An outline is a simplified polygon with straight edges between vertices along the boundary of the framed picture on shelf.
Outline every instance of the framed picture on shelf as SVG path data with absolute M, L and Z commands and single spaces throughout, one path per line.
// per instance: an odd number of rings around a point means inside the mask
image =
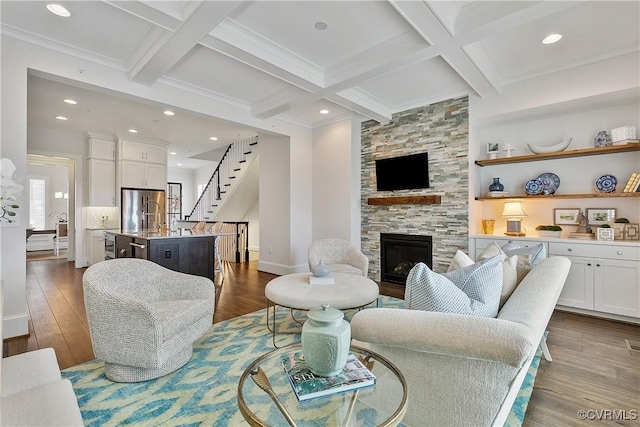
M 490 159 L 494 159 L 498 157 L 497 156 L 500 150 L 499 147 L 499 143 L 493 142 L 489 143 L 487 143 L 487 152 L 489 155 Z
M 555 208 L 554 211 L 554 225 L 579 225 L 578 216 L 581 209 L 575 208 Z
M 616 208 L 587 208 L 586 213 L 588 224 L 592 226 L 597 226 L 605 224 L 613 223 L 616 218 Z

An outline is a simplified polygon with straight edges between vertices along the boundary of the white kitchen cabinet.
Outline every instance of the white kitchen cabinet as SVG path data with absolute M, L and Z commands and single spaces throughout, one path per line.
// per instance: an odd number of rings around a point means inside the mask
M 167 170 L 166 165 L 150 164 L 142 162 L 130 161 L 121 160 L 119 164 L 120 187 L 129 188 L 134 188 L 157 189 L 162 190 L 166 189 L 167 175 Z
M 88 189 L 88 206 L 100 206 L 111 207 L 116 206 L 115 179 L 116 178 L 115 161 L 96 159 L 87 160 L 89 182 Z
M 116 158 L 116 145 L 115 141 L 112 137 L 97 135 L 98 134 L 87 133 L 87 159 L 96 159 L 109 160 L 115 162 Z
M 167 183 L 167 149 L 166 144 L 141 141 L 124 138 L 118 138 L 117 188 L 137 188 L 165 190 Z
M 105 261 L 105 233 L 106 229 L 88 229 L 86 233 L 87 238 L 88 256 L 87 261 L 88 265 L 92 265 L 101 261 Z M 114 229 L 108 229 L 111 230 L 116 230 Z
M 116 165 L 115 161 L 116 155 L 115 151 L 116 145 L 114 138 L 103 136 L 91 133 L 87 133 L 87 183 L 87 206 L 100 206 L 111 207 L 116 206 Z
M 148 163 L 167 164 L 167 147 L 163 145 L 149 143 L 129 140 L 121 138 L 119 141 L 118 160 L 122 160 L 139 161 Z
M 640 246 L 629 243 L 620 245 L 596 243 L 590 244 L 582 244 L 567 242 L 549 242 L 550 255 L 556 255 L 567 256 L 572 262 L 571 270 L 557 304 L 564 306 L 588 310 L 600 313 L 605 313 L 640 318 Z

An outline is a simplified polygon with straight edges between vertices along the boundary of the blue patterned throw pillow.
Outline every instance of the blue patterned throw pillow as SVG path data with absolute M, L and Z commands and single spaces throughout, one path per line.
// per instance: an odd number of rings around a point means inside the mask
M 405 292 L 405 308 L 418 310 L 446 312 L 489 317 L 497 317 L 503 280 L 503 262 L 505 258 L 504 253 L 494 257 L 486 259 L 472 265 L 442 274 L 434 273 L 425 263 L 420 263 L 414 266 L 407 277 Z

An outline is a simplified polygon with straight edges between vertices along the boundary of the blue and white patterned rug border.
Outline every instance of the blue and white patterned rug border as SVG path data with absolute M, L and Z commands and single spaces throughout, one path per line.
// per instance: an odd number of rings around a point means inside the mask
M 192 358 L 184 367 L 170 374 L 155 380 L 139 383 L 113 383 L 104 376 L 103 361 L 94 360 L 63 370 L 61 375 L 72 382 L 85 424 L 89 426 L 120 425 L 202 425 L 233 426 L 244 423 L 237 407 L 236 397 L 238 380 L 245 368 L 256 358 L 273 349 L 271 334 L 266 327 L 266 308 L 236 318 L 217 323 L 195 344 Z M 539 351 L 531 365 L 505 425 L 509 427 L 521 427 L 531 394 L 540 359 Z M 277 335 L 278 347 L 300 340 L 301 325 L 292 320 L 288 309 L 278 309 L 276 322 L 281 333 Z M 403 300 L 384 296 L 379 298 L 379 307 L 402 307 Z M 296 312 L 296 318 L 305 320 L 305 312 Z M 351 317 L 356 311 L 348 311 L 347 318 Z

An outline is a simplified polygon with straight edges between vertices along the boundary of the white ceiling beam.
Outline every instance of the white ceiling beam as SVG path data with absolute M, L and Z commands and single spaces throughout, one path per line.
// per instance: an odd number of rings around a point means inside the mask
M 229 2 L 205 1 L 194 7 L 191 13 L 177 29 L 168 37 L 159 37 L 147 53 L 134 65 L 129 74 L 130 80 L 147 85 L 151 85 L 163 75 L 182 58 L 231 12 L 241 6 L 246 7 L 246 3 L 241 1 Z
M 412 2 L 389 0 L 389 2 L 398 12 L 414 29 L 419 34 L 432 45 L 449 40 L 453 37 L 452 26 L 456 22 L 452 20 L 452 14 L 450 9 L 435 9 L 440 3 L 429 2 L 429 6 L 422 2 Z M 449 65 L 470 87 L 478 96 L 483 97 L 496 92 L 494 85 L 490 82 L 477 64 L 463 51 L 461 47 L 458 47 L 440 55 Z M 444 17 L 438 14 L 447 12 Z

